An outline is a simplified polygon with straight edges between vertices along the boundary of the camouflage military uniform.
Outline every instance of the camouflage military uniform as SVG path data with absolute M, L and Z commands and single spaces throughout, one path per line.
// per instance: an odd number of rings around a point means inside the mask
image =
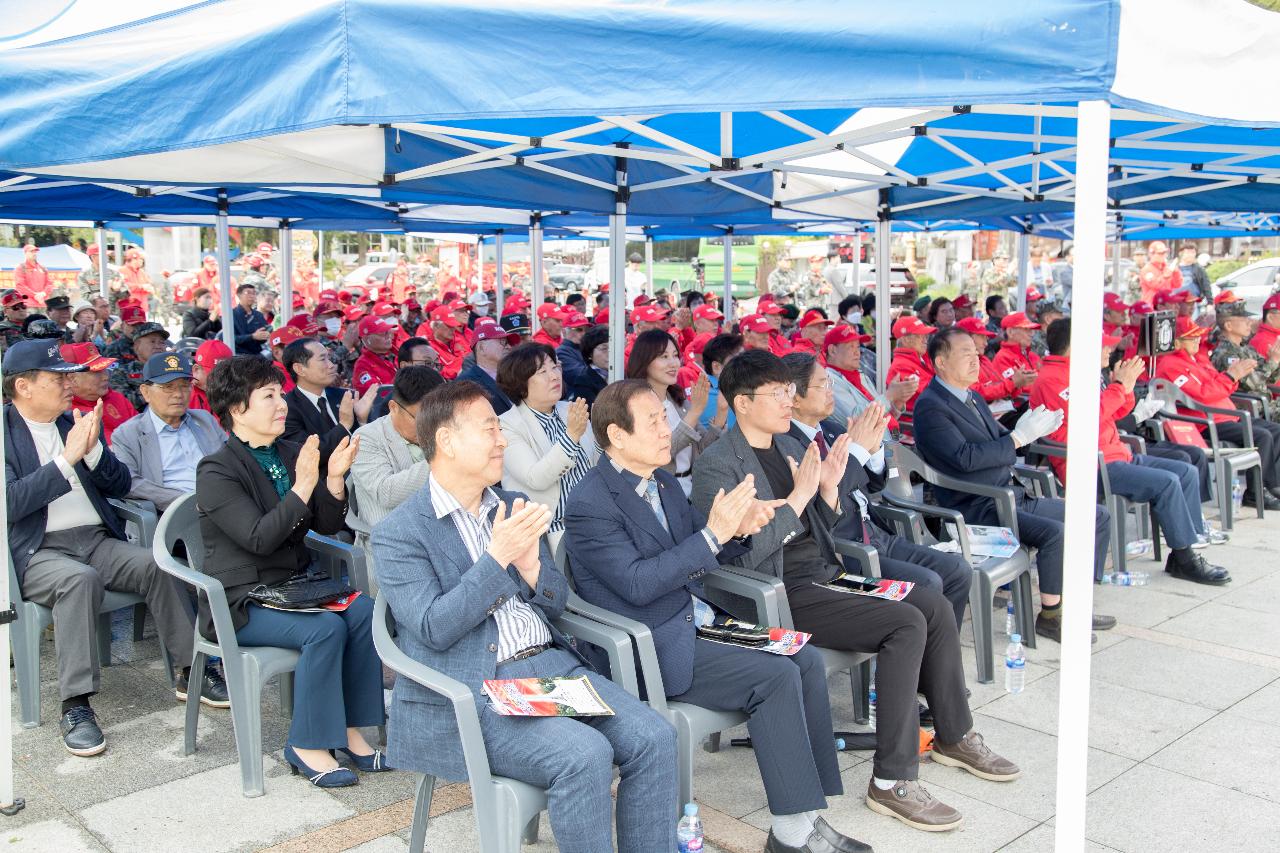
M 358 353 L 348 349 L 340 339 L 322 338 L 322 342 L 329 351 L 329 356 L 337 368 L 338 372 L 338 381 L 341 386 L 350 387 L 355 362 L 358 357 Z
M 99 267 L 95 264 L 79 272 L 77 279 L 77 283 L 81 291 L 81 297 L 87 299 L 100 294 L 99 285 Z M 115 285 L 121 281 L 118 270 L 112 266 L 108 266 L 109 284 Z
M 137 411 L 141 411 L 147 406 L 138 389 L 142 384 L 142 365 L 134 356 L 130 346 L 127 359 L 123 358 L 109 370 L 108 377 L 109 387 L 125 396 Z
M 20 326 L 14 324 L 7 320 L 0 321 L 0 353 L 3 353 L 9 346 L 22 339 L 22 331 Z
M 994 265 L 984 271 L 980 278 L 980 290 L 977 301 L 978 305 L 985 305 L 985 298 L 994 295 L 1006 296 L 1011 289 L 1016 288 L 1017 281 L 1013 272 L 1007 269 L 1003 272 L 998 271 Z
M 1280 383 L 1280 364 L 1272 364 L 1244 342 L 1234 343 L 1228 340 L 1224 336 L 1213 351 L 1210 359 L 1214 367 L 1220 371 L 1225 371 L 1228 366 L 1238 360 L 1245 359 L 1253 359 L 1259 362 L 1258 366 L 1238 382 L 1240 390 L 1248 393 L 1261 395 L 1266 399 L 1271 395 L 1267 385 Z
M 767 289 L 774 294 L 785 293 L 796 293 L 803 281 L 793 268 L 785 269 L 777 267 L 769 275 L 767 281 Z

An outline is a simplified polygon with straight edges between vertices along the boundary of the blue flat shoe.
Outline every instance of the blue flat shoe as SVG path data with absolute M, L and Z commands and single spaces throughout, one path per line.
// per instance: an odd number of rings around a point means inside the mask
M 394 769 L 386 763 L 385 756 L 380 750 L 375 750 L 371 755 L 357 755 L 347 748 L 341 748 L 337 751 L 344 752 L 358 770 L 369 773 L 386 772 Z
M 285 745 L 284 750 L 284 756 L 291 769 L 293 775 L 303 774 L 313 786 L 324 788 L 332 788 L 345 787 L 356 785 L 358 781 L 356 774 L 347 768 L 339 767 L 324 771 L 316 771 L 307 766 L 299 757 L 291 745 Z

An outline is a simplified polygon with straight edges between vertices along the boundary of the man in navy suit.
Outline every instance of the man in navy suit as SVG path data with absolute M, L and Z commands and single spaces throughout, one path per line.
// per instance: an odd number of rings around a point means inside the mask
M 847 447 L 854 463 L 846 466 L 843 490 L 850 508 L 831 530 L 834 536 L 873 546 L 879 552 L 882 577 L 916 583 L 938 591 L 952 604 L 958 628 L 962 623 L 973 575 L 972 569 L 962 557 L 916 544 L 881 527 L 869 512 L 868 491 L 881 491 L 890 472 L 882 445 L 889 414 L 878 404 L 874 402 L 844 425 L 833 419 L 834 396 L 828 373 L 812 353 L 791 353 L 782 359 L 796 387 L 790 435 L 805 446 L 815 441 L 823 458 L 842 434 L 853 433 Z
M 458 375 L 458 381 L 473 381 L 480 385 L 487 394 L 496 414 L 501 415 L 513 407 L 513 403 L 496 384 L 496 372 L 499 364 L 507 352 L 522 341 L 520 335 L 506 330 L 494 323 L 486 321 L 476 324 L 474 329 L 475 339 L 475 361 Z
M 1043 407 L 1026 411 L 1010 431 L 997 422 L 981 396 L 970 390 L 979 375 L 979 355 L 969 335 L 962 330 L 948 329 L 931 337 L 927 351 L 935 367 L 935 377 L 916 400 L 914 436 L 916 447 L 926 463 L 946 476 L 987 485 L 1012 488 L 1018 501 L 1017 519 L 1021 543 L 1035 548 L 1042 609 L 1035 623 L 1036 634 L 1060 643 L 1064 523 L 1064 501 L 1057 499 L 1028 497 L 1012 478 L 1017 449 L 1054 432 L 1062 423 L 1063 412 L 1051 412 Z M 934 489 L 938 504 L 962 512 L 967 523 L 983 525 L 1000 524 L 993 499 L 938 487 Z M 1095 522 L 1095 568 L 1098 577 L 1109 546 L 1109 512 L 1099 505 Z M 1115 617 L 1094 614 L 1093 626 L 1097 631 L 1115 627 Z
M 597 853 L 613 849 L 611 784 L 613 764 L 620 768 L 616 813 L 619 853 L 649 853 L 676 849 L 676 732 L 658 713 L 608 679 L 592 671 L 551 621 L 563 612 L 569 593 L 566 577 L 556 570 L 543 536 L 551 523 L 551 510 L 514 493 L 493 489 L 501 476 L 506 440 L 483 388 L 466 381 L 444 384 L 422 399 L 416 421 L 419 443 L 432 468 L 426 485 L 373 528 L 372 542 L 381 590 L 396 620 L 398 645 L 409 656 L 465 684 L 475 694 L 480 727 L 492 772 L 547 789 L 551 825 L 560 850 L 570 853 Z M 452 779 L 467 778 L 454 711 L 445 697 L 402 677 L 395 684 L 388 726 L 388 759 L 397 767 Z M 576 718 L 502 716 L 491 709 L 481 687 L 486 679 L 586 677 L 615 715 Z
M 759 501 L 750 474 L 732 490 L 717 493 L 704 524 L 674 477 L 661 468 L 670 461 L 671 434 L 661 402 L 644 380 L 623 380 L 602 389 L 592 408 L 592 430 L 605 455 L 571 492 L 565 511 L 566 544 L 578 593 L 588 602 L 647 624 L 652 631 L 667 698 L 712 709 L 745 711 L 773 820 L 766 853 L 869 851 L 869 847 L 834 831 L 816 812 L 827 807 L 825 796 L 843 794 L 835 747 L 823 660 L 817 649 L 808 646 L 789 658 L 696 637 L 697 627 L 711 623 L 717 614 L 703 599 L 702 576 L 747 550 L 742 540 L 772 520 L 774 507 L 785 501 Z

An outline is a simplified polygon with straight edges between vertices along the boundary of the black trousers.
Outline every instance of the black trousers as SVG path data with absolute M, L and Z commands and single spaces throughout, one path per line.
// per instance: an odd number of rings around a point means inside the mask
M 934 715 L 936 740 L 944 744 L 959 743 L 974 723 L 967 702 L 958 631 L 951 606 L 938 592 L 917 585 L 903 601 L 896 602 L 828 590 L 813 583 L 787 583 L 787 595 L 796 628 L 813 634 L 815 645 L 838 650 L 876 653 L 877 733 L 874 775 L 887 780 L 917 780 L 919 752 L 919 721 L 916 693 L 923 693 Z
M 1199 480 L 1199 493 L 1201 503 L 1213 500 L 1213 494 L 1211 484 L 1209 457 L 1203 449 L 1192 445 L 1181 445 L 1168 442 L 1147 442 L 1146 447 L 1146 454 L 1155 457 L 1186 462 L 1196 467 Z
M 669 699 L 723 711 L 736 710 L 749 714 L 748 727 L 771 813 L 784 816 L 827 808 L 826 797 L 844 793 L 836 753 L 824 663 L 818 649 L 808 646 L 789 657 L 697 639 L 695 643 L 693 683 L 687 692 Z
M 881 573 L 883 577 L 917 583 L 938 592 L 951 604 L 958 627 L 962 624 L 973 577 L 973 569 L 960 555 L 946 553 L 914 543 L 898 535 L 873 536 L 874 542 L 881 555 Z
M 1280 424 L 1254 418 L 1252 424 L 1254 445 L 1257 449 L 1261 458 L 1264 484 L 1268 489 L 1280 487 Z M 1220 439 L 1244 446 L 1245 442 L 1243 424 L 1239 421 L 1221 423 L 1217 425 L 1217 432 Z

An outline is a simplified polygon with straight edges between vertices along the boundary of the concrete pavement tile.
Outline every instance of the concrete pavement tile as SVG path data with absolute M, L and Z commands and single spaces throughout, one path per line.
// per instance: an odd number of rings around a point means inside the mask
M 170 681 L 161 674 L 159 665 L 154 672 L 123 664 L 101 668 L 100 692 L 93 697 L 92 704 L 102 718 L 121 718 L 164 708 L 175 702 Z M 60 704 L 57 683 L 56 659 L 53 643 L 47 639 L 42 642 L 40 693 L 41 697 L 40 720 L 43 728 L 37 730 L 46 731 L 51 724 L 56 736 Z M 12 695 L 15 736 L 22 728 L 17 719 L 18 697 L 16 686 Z
M 1148 759 L 1148 764 L 1238 791 L 1264 798 L 1280 805 L 1280 778 L 1274 770 L 1280 763 L 1280 726 L 1266 723 L 1239 716 L 1228 711 L 1208 721 Z
M 427 828 L 425 849 L 429 851 L 447 851 L 451 853 L 479 853 L 479 840 L 475 817 L 471 807 L 447 813 L 431 819 Z M 541 822 L 538 843 L 533 845 L 522 845 L 519 853 L 552 853 L 558 849 L 551 832 L 548 817 L 544 812 Z M 407 838 L 407 831 L 403 831 L 396 836 Z
M 1232 583 L 1228 591 L 1216 599 L 1215 603 L 1273 614 L 1280 614 L 1280 574 L 1272 574 L 1242 585 L 1239 581 Z
M 1233 715 L 1239 716 L 1266 723 L 1273 723 L 1280 719 L 1280 677 L 1266 686 L 1238 702 L 1230 709 Z
M 1231 851 L 1235 853 L 1273 853 L 1276 848 L 1275 826 L 1280 823 L 1280 805 L 1226 788 L 1146 765 L 1139 765 L 1091 794 L 1088 799 L 1087 837 L 1126 853 L 1167 853 L 1171 850 L 1190 851 Z
M 344 788 L 332 789 L 329 794 L 359 813 L 369 812 L 415 796 L 419 775 L 412 772 L 392 772 L 371 774 L 359 773 L 359 785 Z
M 694 750 L 694 796 L 696 800 L 732 817 L 739 818 L 766 805 L 766 800 L 753 749 L 728 746 L 732 737 L 747 737 L 747 728 L 743 725 L 722 734 L 722 747 L 719 752 L 710 753 L 700 747 Z
M 1041 853 L 1053 849 L 1055 841 L 1053 824 L 1049 823 L 1039 825 L 1000 850 L 999 853 Z M 1086 839 L 1085 848 L 1086 853 L 1107 853 L 1113 849 L 1093 841 Z
M 1122 624 L 1152 627 L 1204 603 L 1204 599 L 1183 588 L 1193 586 L 1187 582 L 1170 579 L 1168 583 L 1153 583 L 1147 586 L 1135 587 L 1117 587 L 1102 585 L 1094 587 L 1095 611 L 1115 616 Z M 1147 571 L 1139 567 L 1136 571 Z
M 1137 638 L 1132 639 L 1094 655 L 1091 672 L 1094 679 L 1217 710 L 1223 710 L 1276 678 L 1276 671 L 1204 653 L 1160 644 Z
M 1211 710 L 1096 680 L 1091 688 L 1090 745 L 1095 748 L 1136 760 L 1144 759 L 1213 715 Z M 1023 693 L 1004 697 L 983 707 L 983 713 L 1049 734 L 1057 735 L 1059 685 L 1056 679 L 1043 679 Z
M 1011 760 L 1023 770 L 1023 776 L 1009 783 L 996 783 L 980 779 L 960 769 L 923 761 L 920 770 L 921 779 L 930 785 L 939 785 L 1036 821 L 1046 820 L 1053 815 L 1055 807 L 1057 738 L 1053 736 L 981 714 L 975 716 L 975 728 L 993 750 Z M 1134 765 L 1133 761 L 1092 748 L 1089 753 L 1088 787 L 1090 791 L 1104 784 Z
M 406 842 L 394 835 L 387 835 L 350 848 L 348 853 L 406 853 L 408 846 Z
M 242 797 L 238 765 L 229 765 L 93 805 L 79 812 L 84 823 L 116 853 L 141 853 L 174 848 L 176 841 L 189 853 L 228 851 L 250 846 L 257 848 L 352 815 L 352 810 L 318 788 L 298 780 L 274 780 L 268 783 L 266 796 L 255 798 Z M 276 762 L 267 757 L 268 767 Z
M 198 751 L 190 757 L 183 755 L 185 705 L 172 703 L 163 710 L 122 718 L 103 714 L 99 717 L 108 745 L 107 750 L 98 756 L 83 759 L 67 753 L 55 727 L 47 725 L 40 729 L 23 731 L 18 763 L 35 778 L 43 780 L 51 794 L 65 807 L 75 810 L 125 794 L 235 762 L 236 755 L 229 722 L 202 720 L 198 737 Z
M 1159 631 L 1196 639 L 1209 640 L 1240 649 L 1260 652 L 1271 655 L 1280 655 L 1280 622 L 1273 614 L 1224 605 L 1216 602 L 1210 602 L 1159 625 Z
M 40 821 L 25 826 L 9 828 L 6 824 L 4 833 L 0 833 L 0 843 L 5 844 L 5 850 L 15 853 L 49 853 L 53 851 L 60 853 L 97 853 L 106 849 L 95 840 L 76 822 L 70 819 Z
M 1009 638 L 1001 636 L 997 641 L 994 680 L 986 684 L 977 682 L 976 653 L 972 647 L 962 646 L 961 653 L 966 682 L 972 694 L 969 701 L 970 709 L 976 709 L 1005 695 L 1004 674 L 1004 656 Z M 1035 656 L 1042 653 L 1042 649 L 1025 650 L 1028 656 L 1025 681 L 1029 685 L 1047 677 L 1056 677 L 1056 662 L 1053 668 L 1035 660 Z

